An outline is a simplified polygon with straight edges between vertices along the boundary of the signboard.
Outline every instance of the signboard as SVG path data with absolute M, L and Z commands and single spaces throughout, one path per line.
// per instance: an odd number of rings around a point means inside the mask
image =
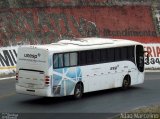
M 0 78 L 4 73 L 4 75 L 7 74 L 11 73 L 15 73 L 16 67 L 17 52 L 17 47 L 3 47 L 1 48 L 0 49 Z
M 159 69 L 160 67 L 160 44 L 145 44 L 144 47 L 145 51 L 149 52 L 148 53 L 149 59 L 149 61 L 147 61 L 147 52 L 145 55 L 145 68 L 148 69 Z

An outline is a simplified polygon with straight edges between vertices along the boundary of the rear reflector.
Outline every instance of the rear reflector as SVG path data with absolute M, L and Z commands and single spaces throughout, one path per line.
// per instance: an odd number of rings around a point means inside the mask
M 16 80 L 18 80 L 18 73 L 16 73 Z
M 46 83 L 47 82 L 51 81 L 49 79 L 45 79 Z
M 45 82 L 45 84 L 49 85 L 50 82 Z
M 44 77 L 49 79 L 51 77 L 48 76 L 46 76 Z
M 50 77 L 49 76 L 45 76 L 45 84 L 48 85 L 50 84 Z

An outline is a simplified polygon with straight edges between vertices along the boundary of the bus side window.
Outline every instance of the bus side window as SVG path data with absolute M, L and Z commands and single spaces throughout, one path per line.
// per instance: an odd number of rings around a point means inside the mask
M 54 67 L 53 65 L 54 68 L 59 68 L 63 67 L 63 54 L 54 54 L 53 60 L 54 64 L 53 62 Z
M 93 63 L 100 63 L 100 50 L 94 50 L 93 53 Z
M 53 66 L 54 68 L 58 68 L 58 54 L 54 54 L 53 59 Z
M 131 46 L 127 47 L 127 56 L 128 60 L 129 60 L 135 63 L 134 54 L 134 46 Z
M 58 68 L 62 68 L 63 66 L 63 54 L 58 54 Z
M 70 66 L 70 64 L 69 53 L 65 53 L 64 56 L 64 66 L 66 67 Z
M 93 51 L 91 50 L 87 51 L 86 52 L 86 58 L 87 56 L 86 60 L 87 62 L 85 63 L 89 64 L 93 64 Z
M 123 60 L 127 60 L 127 47 L 122 47 L 121 50 L 121 59 Z
M 70 66 L 76 66 L 78 64 L 77 61 L 77 53 L 70 53 Z
M 108 61 L 110 62 L 114 62 L 115 60 L 115 49 L 113 48 L 107 49 L 108 51 Z
M 80 51 L 78 54 L 78 65 L 86 65 L 86 51 Z
M 108 62 L 107 61 L 107 49 L 102 49 L 100 55 L 101 53 L 100 58 L 102 63 Z
M 119 48 L 115 48 L 115 61 L 120 61 L 121 59 L 121 49 Z

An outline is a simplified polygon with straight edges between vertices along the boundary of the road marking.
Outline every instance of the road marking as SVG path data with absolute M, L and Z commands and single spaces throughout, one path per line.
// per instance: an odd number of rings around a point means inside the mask
M 15 76 L 11 77 L 0 78 L 0 80 L 12 79 L 16 78 L 15 77 Z
M 17 67 L 15 66 L 8 66 L 6 67 L 0 67 L 1 70 L 11 69 L 15 69 Z
M 13 92 L 5 95 L 0 96 L 0 100 L 1 99 L 12 96 L 16 94 L 17 93 Z

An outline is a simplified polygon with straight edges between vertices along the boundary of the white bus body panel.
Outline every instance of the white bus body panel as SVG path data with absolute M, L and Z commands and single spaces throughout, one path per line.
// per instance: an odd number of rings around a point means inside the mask
M 17 66 L 18 80 L 16 84 L 16 91 L 19 93 L 35 95 L 47 96 L 51 96 L 50 86 L 46 86 L 45 83 L 45 76 L 48 76 L 49 64 L 49 58 L 48 60 L 49 54 L 47 50 L 38 49 L 30 47 L 22 47 L 18 49 L 18 50 Z
M 84 88 L 84 92 L 89 92 L 94 91 L 107 89 L 119 87 L 122 87 L 124 77 L 127 75 L 130 75 L 131 79 L 131 85 L 133 85 L 143 83 L 144 80 L 143 73 L 139 73 L 139 72 L 136 66 L 133 62 L 129 61 L 119 61 L 121 62 L 116 62 L 100 64 L 84 66 L 72 67 L 68 68 L 54 69 L 53 74 L 53 86 L 59 86 L 61 87 L 61 91 L 59 92 L 59 96 L 73 95 L 74 94 L 74 90 L 76 83 L 80 81 L 83 82 Z M 134 76 L 136 75 L 137 77 Z
M 113 88 L 122 86 L 123 80 L 126 75 L 130 75 L 131 79 L 131 85 L 139 84 L 144 82 L 144 73 L 138 71 L 136 64 L 131 61 L 122 61 L 103 63 L 91 65 L 71 67 L 60 68 L 56 69 L 53 68 L 53 57 L 54 53 L 58 53 L 78 51 L 93 49 L 118 47 L 118 44 L 123 47 L 123 42 L 119 41 L 111 41 L 104 45 L 102 44 L 97 44 L 89 46 L 86 45 L 85 42 L 79 45 L 73 43 L 69 44 L 63 42 L 63 44 L 57 43 L 59 44 L 45 45 L 39 45 L 30 47 L 23 47 L 18 49 L 17 71 L 19 75 L 18 74 L 19 79 L 16 84 L 16 91 L 19 93 L 34 95 L 43 96 L 53 97 L 60 96 L 73 95 L 75 86 L 79 81 L 83 83 L 84 87 L 84 92 L 88 92 L 100 90 Z M 50 85 L 46 86 L 45 83 L 45 76 L 50 76 Z M 125 46 L 139 44 L 136 42 L 132 42 L 126 41 Z M 114 42 L 119 42 L 115 45 Z
M 29 71 L 23 70 L 19 70 L 19 85 L 22 86 L 30 88 L 34 88 L 37 89 L 38 88 L 39 89 L 44 88 L 45 83 L 44 82 L 44 77 L 45 77 L 43 72 Z
M 139 72 L 136 66 L 133 62 L 129 61 L 122 61 L 118 62 L 108 63 L 94 65 L 90 65 L 89 67 L 82 66 L 81 68 L 82 72 L 82 81 L 84 85 L 84 92 L 87 92 L 100 90 L 114 88 L 118 87 L 122 87 L 124 77 L 127 75 L 130 75 L 131 79 L 131 85 L 139 84 L 144 82 L 144 74 Z M 137 77 L 134 76 L 136 75 Z M 124 68 L 125 67 L 127 68 Z

